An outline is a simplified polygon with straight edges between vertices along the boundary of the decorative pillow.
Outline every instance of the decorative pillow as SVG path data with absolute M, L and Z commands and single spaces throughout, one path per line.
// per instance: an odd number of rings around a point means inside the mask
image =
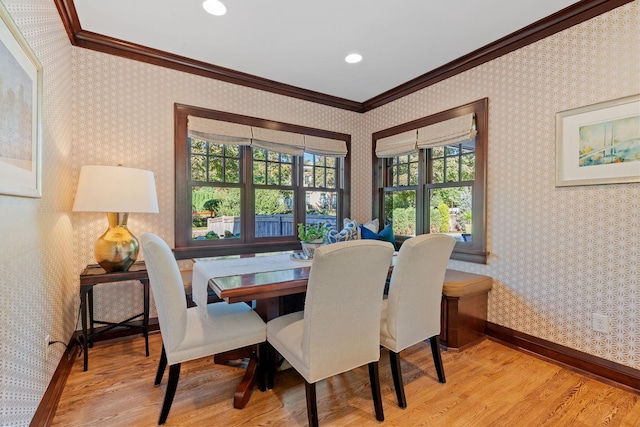
M 391 225 L 387 225 L 380 233 L 375 233 L 371 231 L 365 227 L 360 227 L 362 239 L 368 239 L 386 241 L 391 242 L 395 248 L 396 243 L 395 240 L 395 236 Z
M 334 226 L 329 227 L 325 235 L 325 239 L 328 244 L 333 243 L 346 241 L 351 240 L 358 240 L 358 230 L 355 221 L 351 221 L 347 222 L 345 219 L 345 226 L 339 233 Z
M 365 223 L 360 225 L 360 227 L 363 227 L 375 233 L 379 233 L 379 221 L 377 218 Z
M 364 227 L 368 228 L 371 232 L 378 233 L 379 229 L 379 221 L 376 217 L 376 219 L 370 221 L 366 223 L 357 225 L 357 239 L 361 239 L 361 233 L 360 228 Z M 348 218 L 344 218 L 344 227 L 348 227 L 346 226 L 351 222 L 355 222 L 355 220 L 352 220 Z

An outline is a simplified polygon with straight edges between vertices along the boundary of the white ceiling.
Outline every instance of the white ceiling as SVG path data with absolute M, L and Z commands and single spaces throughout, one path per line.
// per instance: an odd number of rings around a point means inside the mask
M 75 0 L 74 4 L 83 30 L 127 41 L 282 83 L 357 102 L 363 102 L 514 32 L 577 2 L 573 0 L 382 0 L 222 0 L 227 7 L 227 14 L 219 18 L 203 12 L 202 0 Z M 352 51 L 364 55 L 364 60 L 357 64 L 347 64 L 343 58 Z

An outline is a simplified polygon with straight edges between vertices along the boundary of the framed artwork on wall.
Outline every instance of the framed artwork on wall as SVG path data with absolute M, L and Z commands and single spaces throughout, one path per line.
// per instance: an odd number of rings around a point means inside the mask
M 42 67 L 2 3 L 0 3 L 0 194 L 28 197 L 42 197 L 41 161 L 42 137 Z
M 625 97 L 556 113 L 556 186 L 567 186 L 624 183 L 640 182 L 640 94 Z

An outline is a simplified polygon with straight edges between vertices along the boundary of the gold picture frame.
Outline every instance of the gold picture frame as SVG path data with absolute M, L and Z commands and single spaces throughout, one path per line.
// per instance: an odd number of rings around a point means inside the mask
M 37 198 L 42 197 L 42 169 L 41 165 L 42 135 L 42 66 L 2 3 L 0 3 L 0 83 L 0 103 L 1 107 L 0 112 L 0 155 L 0 194 Z
M 556 113 L 556 186 L 569 186 L 626 183 L 640 182 L 640 94 L 634 95 Z

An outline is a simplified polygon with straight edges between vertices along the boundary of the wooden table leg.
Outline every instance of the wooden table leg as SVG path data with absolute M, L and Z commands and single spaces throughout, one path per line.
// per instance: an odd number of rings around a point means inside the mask
M 256 301 L 256 306 L 255 310 L 265 322 L 267 322 L 272 319 L 280 316 L 280 297 L 271 298 L 259 300 Z
M 248 365 L 243 378 L 236 390 L 234 396 L 234 408 L 241 409 L 245 407 L 250 398 L 253 389 L 260 379 L 258 375 L 264 375 L 264 369 L 258 369 L 258 356 L 253 348 L 248 347 L 236 350 L 220 354 L 214 356 L 215 363 L 225 363 L 228 361 L 249 357 Z M 280 315 L 280 308 L 279 297 L 255 301 L 257 302 L 255 310 L 265 322 Z M 260 360 L 265 360 L 268 358 L 263 354 Z M 246 354 L 248 349 L 251 350 L 250 354 Z M 272 368 L 271 367 L 263 367 L 268 370 Z M 261 384 L 265 379 L 261 379 Z
M 88 338 L 87 315 L 87 308 L 88 290 L 91 287 L 83 286 L 81 284 L 80 295 L 80 309 L 81 313 L 82 333 L 83 337 L 82 340 L 82 348 L 84 360 L 83 368 L 84 372 L 88 370 Z
M 256 355 L 254 352 L 249 359 L 249 362 L 244 377 L 234 393 L 234 408 L 241 409 L 245 407 L 258 380 L 258 360 Z

